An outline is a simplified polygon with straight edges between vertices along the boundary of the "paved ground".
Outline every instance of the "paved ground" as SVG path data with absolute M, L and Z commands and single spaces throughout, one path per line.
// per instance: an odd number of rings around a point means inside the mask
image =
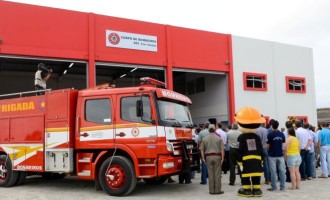
M 55 200 L 72 199 L 87 200 L 124 199 L 119 197 L 111 197 L 102 191 L 95 191 L 93 181 L 81 181 L 71 177 L 60 180 L 48 181 L 38 177 L 34 177 L 27 180 L 27 181 L 24 185 L 10 188 L 0 188 L 0 200 Z M 142 181 L 139 182 L 134 192 L 129 196 L 124 198 L 135 200 L 135 199 L 144 200 L 160 200 L 177 199 L 189 200 L 198 199 L 224 199 L 228 200 L 235 199 L 245 199 L 241 197 L 238 197 L 236 193 L 240 187 L 239 183 L 234 186 L 228 186 L 228 174 L 223 175 L 222 181 L 224 194 L 222 195 L 210 195 L 208 192 L 208 185 L 199 185 L 200 179 L 200 174 L 197 173 L 195 178 L 192 184 L 178 184 L 177 177 L 173 177 L 177 182 L 170 184 L 166 183 L 162 185 L 147 185 Z M 330 178 L 326 179 L 315 179 L 302 182 L 301 190 L 289 190 L 282 192 L 269 192 L 266 190 L 270 186 L 262 184 L 262 189 L 264 193 L 264 196 L 258 199 L 276 200 L 283 199 L 297 199 L 302 200 L 306 199 L 310 200 L 319 199 L 330 199 Z M 320 174 L 319 169 L 316 173 Z

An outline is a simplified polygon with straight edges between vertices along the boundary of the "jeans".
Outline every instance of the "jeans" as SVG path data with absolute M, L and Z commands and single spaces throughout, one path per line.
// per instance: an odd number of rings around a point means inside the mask
M 320 151 L 320 159 L 321 165 L 322 175 L 328 177 L 326 176 L 330 175 L 330 146 L 321 146 Z
M 268 160 L 268 153 L 267 149 L 263 149 L 263 165 L 264 175 L 265 181 L 269 181 L 271 180 L 270 175 L 269 165 Z
M 309 157 L 309 170 L 310 174 L 309 172 L 308 177 L 311 177 L 316 178 L 316 173 L 315 158 L 315 152 L 311 152 L 313 153 L 309 153 L 308 157 Z
M 286 178 L 285 171 L 285 164 L 284 157 L 268 157 L 270 170 L 271 174 L 271 185 L 273 190 L 277 190 L 276 182 L 277 180 L 277 169 L 279 173 L 280 186 L 280 189 L 283 190 L 286 188 L 285 185 Z
M 207 184 L 207 168 L 206 163 L 202 161 L 202 165 L 201 176 L 201 184 Z
M 307 175 L 311 174 L 310 173 L 309 160 L 309 150 L 301 149 L 300 153 L 302 160 L 302 162 L 299 168 L 300 173 L 301 175 L 301 179 L 307 179 Z

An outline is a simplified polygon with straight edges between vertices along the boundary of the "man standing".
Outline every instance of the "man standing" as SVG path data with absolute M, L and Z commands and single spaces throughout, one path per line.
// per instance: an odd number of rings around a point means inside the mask
M 319 178 L 327 178 L 330 174 L 330 132 L 325 121 L 320 123 L 322 130 L 321 129 L 319 133 L 318 136 L 318 146 L 320 149 L 320 158 L 322 174 Z
M 225 192 L 221 191 L 221 163 L 223 162 L 224 156 L 224 145 L 222 139 L 215 134 L 215 126 L 212 124 L 210 124 L 208 129 L 210 133 L 202 141 L 200 146 L 201 154 L 202 159 L 203 163 L 206 163 L 209 177 L 209 190 L 210 194 L 222 194 Z
M 199 147 L 203 139 L 204 138 L 209 134 L 209 130 L 208 129 L 210 124 L 211 123 L 207 121 L 204 125 L 204 126 L 203 130 L 199 133 L 198 141 L 199 143 Z M 201 176 L 201 180 L 200 184 L 205 185 L 207 184 L 207 168 L 205 162 L 202 162 L 202 165 L 201 169 L 202 167 Z
M 237 165 L 238 157 L 237 153 L 238 149 L 238 144 L 237 140 L 239 136 L 241 133 L 242 132 L 238 130 L 238 124 L 233 122 L 232 129 L 228 131 L 227 136 L 227 140 L 230 146 L 229 155 L 229 162 L 230 172 L 229 185 L 234 186 L 235 184 L 236 177 L 235 170 Z M 241 176 L 241 173 L 239 169 L 239 173 Z
M 279 124 L 276 120 L 272 122 L 271 126 L 272 130 L 268 135 L 267 139 L 268 155 L 270 169 L 271 175 L 271 188 L 267 189 L 269 191 L 277 191 L 276 180 L 277 182 L 277 171 L 279 172 L 280 188 L 280 190 L 284 191 L 286 189 L 285 184 L 286 179 L 285 170 L 285 164 L 284 157 L 283 146 L 285 143 L 285 137 L 283 133 L 278 130 L 277 131 Z
M 35 80 L 34 82 L 35 86 L 35 90 L 37 91 L 41 90 L 45 90 L 46 88 L 46 82 L 50 77 L 52 73 L 52 69 L 50 69 L 43 63 L 39 63 L 38 65 L 38 69 L 36 73 L 35 74 Z M 41 95 L 45 94 L 43 93 L 45 92 L 39 92 L 36 94 Z
M 222 163 L 222 172 L 223 170 L 224 174 L 227 174 L 227 172 L 229 169 L 229 161 L 228 163 L 229 155 L 229 150 L 228 148 L 228 152 L 226 148 L 227 142 L 227 133 L 222 129 L 222 125 L 221 122 L 218 122 L 217 125 L 216 134 L 221 137 L 225 146 L 225 154 L 223 155 L 224 159 L 224 161 Z
M 268 130 L 266 129 L 264 124 L 262 124 L 257 130 L 256 134 L 261 138 L 261 140 L 263 147 L 263 168 L 264 172 L 265 184 L 269 184 L 271 179 L 270 178 L 270 173 L 268 159 L 267 142 Z
M 298 138 L 300 145 L 301 152 L 300 150 L 300 152 L 302 160 L 299 170 L 301 175 L 301 180 L 304 181 L 307 179 L 307 175 L 310 174 L 309 170 L 309 156 L 308 158 L 311 142 L 312 144 L 312 139 L 309 133 L 306 129 L 302 128 L 302 124 L 301 121 L 297 120 L 295 123 L 295 124 L 297 128 L 296 133 L 296 137 Z

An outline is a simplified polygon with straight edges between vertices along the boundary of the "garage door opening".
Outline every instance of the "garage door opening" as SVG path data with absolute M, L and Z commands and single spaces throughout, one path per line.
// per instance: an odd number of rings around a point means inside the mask
M 174 69 L 173 72 L 173 80 L 174 90 L 180 93 L 187 95 L 191 99 L 193 104 L 190 107 L 190 109 L 194 124 L 197 125 L 203 124 L 207 121 L 211 121 L 211 123 L 220 122 L 224 125 L 228 125 L 229 119 L 229 106 L 228 98 L 229 100 L 228 89 L 228 81 L 227 74 L 223 73 L 215 72 L 208 72 Z
M 138 85 L 141 77 L 150 77 L 158 80 L 164 82 L 165 80 L 165 72 L 163 67 L 148 66 L 136 65 L 125 64 L 113 63 L 96 63 L 96 84 L 99 85 L 107 83 L 114 85 L 118 88 L 125 87 L 130 87 Z
M 53 69 L 52 77 L 47 81 L 47 88 L 52 90 L 59 89 L 67 88 L 82 89 L 86 88 L 87 84 L 86 68 L 87 66 L 86 62 L 69 60 L 61 60 L 38 58 L 20 57 L 4 56 L 0 56 L 0 95 L 8 94 L 13 93 L 17 93 L 30 91 L 34 91 L 35 89 L 34 85 L 35 73 L 37 71 L 37 67 L 39 63 L 43 63 Z M 28 94 L 23 96 L 29 96 Z

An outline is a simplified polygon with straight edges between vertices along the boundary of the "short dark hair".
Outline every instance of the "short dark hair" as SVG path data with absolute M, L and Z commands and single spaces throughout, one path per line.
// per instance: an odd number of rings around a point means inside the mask
M 310 126 L 309 123 L 304 123 L 303 126 L 303 128 L 308 129 L 309 129 Z
M 271 125 L 273 129 L 278 129 L 279 123 L 278 121 L 274 120 Z
M 321 127 L 327 127 L 327 123 L 325 121 L 321 121 L 320 123 Z
M 300 120 L 296 120 L 295 123 L 295 124 L 297 128 L 302 127 L 302 122 Z
M 291 121 L 287 121 L 286 120 L 285 125 L 287 129 L 292 128 L 292 122 Z

